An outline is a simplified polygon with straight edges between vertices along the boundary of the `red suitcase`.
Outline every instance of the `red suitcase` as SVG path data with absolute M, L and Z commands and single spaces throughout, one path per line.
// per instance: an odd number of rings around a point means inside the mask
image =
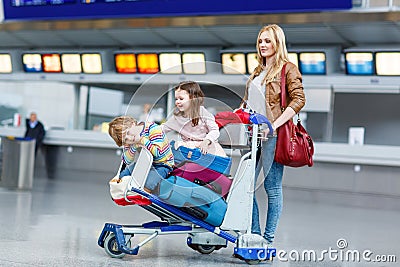
M 178 176 L 195 183 L 209 188 L 222 196 L 226 198 L 232 183 L 232 179 L 230 179 L 224 175 L 220 173 L 190 161 L 184 161 L 175 168 L 171 173 L 171 175 Z

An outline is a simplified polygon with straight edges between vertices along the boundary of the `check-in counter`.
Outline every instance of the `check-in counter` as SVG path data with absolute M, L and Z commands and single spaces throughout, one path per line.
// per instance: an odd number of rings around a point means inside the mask
M 285 168 L 283 183 L 287 192 L 285 196 L 301 200 L 308 200 L 327 199 L 332 203 L 344 205 L 366 206 L 380 208 L 400 209 L 400 147 L 396 146 L 388 146 L 366 145 L 359 146 L 335 143 L 315 143 L 314 167 L 291 168 L 289 167 Z
M 284 174 L 284 187 L 303 190 L 322 190 L 334 192 L 345 192 L 377 195 L 383 195 L 391 197 L 400 197 L 400 147 L 394 146 L 362 145 L 357 146 L 340 143 L 315 143 L 314 167 L 293 168 L 287 167 Z M 108 134 L 94 131 L 72 130 L 48 130 L 44 142 L 45 159 L 36 161 L 36 168 L 46 168 L 46 172 L 50 178 L 56 177 L 70 179 L 74 177 L 91 176 L 111 177 L 117 170 L 121 156 L 121 149 L 116 146 Z M 24 128 L 9 128 L 0 128 L 0 136 L 23 136 Z M 236 163 L 240 155 L 238 150 L 228 150 Z M 232 176 L 236 168 L 234 164 L 231 172 Z
M 36 174 L 42 175 L 51 178 L 70 179 L 82 177 L 88 178 L 100 176 L 109 178 L 116 173 L 121 157 L 121 149 L 117 147 L 112 139 L 105 133 L 92 131 L 78 130 L 48 130 L 43 142 L 42 153 L 37 155 L 35 164 Z M 23 136 L 25 130 L 21 127 L 19 128 L 5 127 L 0 129 L 0 136 Z
M 400 147 L 396 146 L 360 145 L 359 146 L 340 143 L 322 143 L 316 142 L 315 145 L 314 163 L 313 167 L 303 167 L 299 168 L 285 167 L 284 171 L 283 184 L 286 192 L 285 197 L 301 200 L 307 199 L 312 201 L 323 198 L 328 198 L 330 202 L 345 205 L 357 205 L 364 206 L 365 202 L 371 203 L 377 207 L 389 207 L 400 209 L 400 203 L 398 200 L 400 197 Z M 234 158 L 241 154 L 237 151 L 233 151 Z M 261 183 L 260 176 L 258 183 Z
M 107 178 L 111 178 L 116 172 L 121 159 L 121 149 L 116 146 L 114 142 L 107 133 L 79 130 L 49 130 L 46 134 L 44 142 L 45 158 L 45 164 L 49 178 L 57 177 L 57 178 L 74 175 L 76 177 L 96 178 L 98 176 L 104 177 L 105 173 Z

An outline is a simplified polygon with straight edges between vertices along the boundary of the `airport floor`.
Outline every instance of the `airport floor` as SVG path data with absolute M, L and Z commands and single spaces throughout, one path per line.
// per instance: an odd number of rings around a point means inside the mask
M 92 178 L 88 179 L 84 175 L 68 179 L 49 179 L 42 177 L 35 177 L 32 190 L 25 191 L 0 188 L 0 266 L 158 266 L 247 266 L 245 262 L 232 257 L 233 244 L 207 255 L 200 254 L 186 246 L 186 235 L 176 235 L 160 236 L 143 247 L 136 256 L 128 255 L 121 259 L 110 258 L 101 247 L 97 246 L 97 240 L 105 222 L 124 224 L 137 224 L 157 219 L 151 214 L 138 206 L 120 207 L 112 202 L 108 193 L 108 177 Z M 363 253 L 370 259 L 383 259 L 400 262 L 399 230 L 400 212 L 395 210 L 375 209 L 364 207 L 354 207 L 350 204 L 345 206 L 314 199 L 305 201 L 295 200 L 286 195 L 283 212 L 276 236 L 275 248 L 282 254 L 272 262 L 262 262 L 260 266 L 294 266 L 298 267 L 313 266 L 398 266 L 399 263 L 377 262 L 368 262 L 362 258 Z M 300 255 L 304 250 L 313 251 L 317 254 L 316 260 L 302 259 Z M 362 256 L 359 262 L 355 256 L 344 257 L 354 252 Z M 258 191 L 258 197 L 263 198 L 262 191 Z M 338 249 L 338 241 L 343 248 Z M 265 210 L 265 204 L 260 209 Z

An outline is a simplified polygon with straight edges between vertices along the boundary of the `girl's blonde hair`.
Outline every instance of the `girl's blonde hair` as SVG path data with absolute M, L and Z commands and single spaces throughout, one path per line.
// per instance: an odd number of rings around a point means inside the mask
M 133 118 L 129 116 L 120 116 L 115 118 L 110 122 L 109 123 L 109 128 L 108 130 L 109 134 L 113 139 L 118 146 L 122 146 L 123 144 L 123 140 L 126 130 L 135 125 L 137 125 L 137 121 Z
M 192 126 L 197 126 L 199 121 L 200 115 L 200 106 L 203 104 L 204 100 L 204 94 L 202 90 L 201 89 L 199 84 L 193 81 L 182 81 L 174 88 L 176 92 L 178 90 L 183 90 L 187 92 L 189 96 L 190 102 L 190 108 L 189 115 L 191 119 L 192 123 Z M 183 114 L 184 113 L 176 109 L 174 113 L 175 116 L 182 116 Z
M 265 58 L 261 56 L 259 45 L 260 36 L 263 32 L 268 31 L 272 45 L 275 51 L 274 59 L 271 65 L 267 67 L 267 72 L 262 84 L 267 84 L 275 80 L 280 72 L 284 64 L 289 61 L 288 54 L 285 41 L 285 35 L 281 27 L 275 24 L 269 24 L 271 25 L 264 26 L 259 32 L 256 43 L 257 56 L 258 66 L 254 70 L 249 79 L 247 85 L 265 69 L 266 65 Z

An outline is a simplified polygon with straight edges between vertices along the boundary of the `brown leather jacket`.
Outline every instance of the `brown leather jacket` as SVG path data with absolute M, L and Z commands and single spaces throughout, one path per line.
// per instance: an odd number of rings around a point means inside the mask
M 292 62 L 287 62 L 285 71 L 286 77 L 286 89 L 288 93 L 286 97 L 287 99 L 287 106 L 292 108 L 298 114 L 305 104 L 305 97 L 303 89 L 302 78 L 301 74 L 296 66 Z M 281 88 L 280 82 L 280 74 L 276 80 L 266 85 L 265 96 L 267 114 L 267 118 L 272 122 L 273 122 L 282 114 L 282 110 L 280 104 L 280 94 Z M 248 86 L 245 91 L 244 99 L 242 100 L 247 101 L 248 97 Z

